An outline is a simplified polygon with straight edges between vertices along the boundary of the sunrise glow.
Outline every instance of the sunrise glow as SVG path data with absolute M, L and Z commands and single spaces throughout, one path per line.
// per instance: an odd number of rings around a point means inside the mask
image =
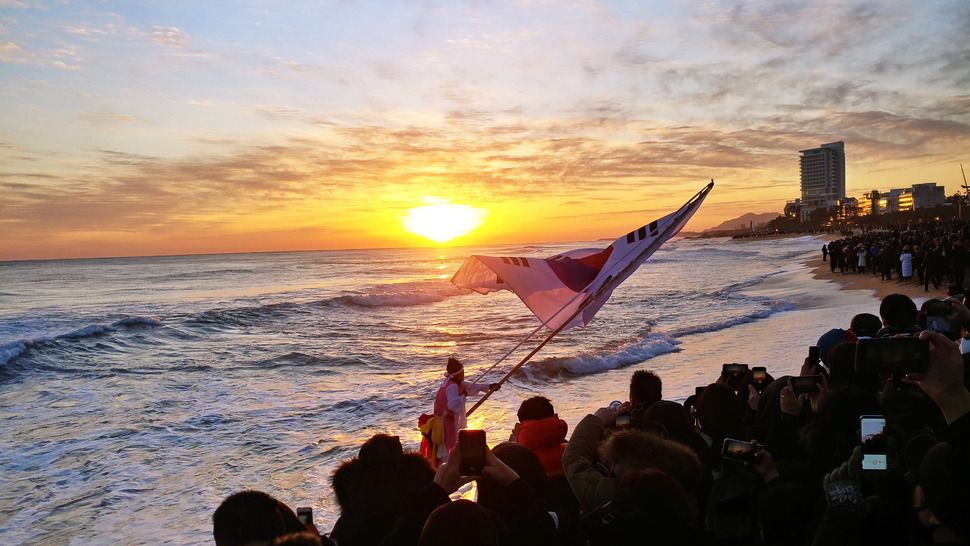
M 845 141 L 847 196 L 937 182 L 950 196 L 962 189 L 961 163 L 970 164 L 970 94 L 958 62 L 969 48 L 966 1 L 890 2 L 827 0 L 820 2 L 709 2 L 588 0 L 583 2 L 384 2 L 266 3 L 187 3 L 102 1 L 98 2 L 4 2 L 0 29 L 0 260 L 426 246 L 430 244 L 488 245 L 611 239 L 675 210 L 713 178 L 717 187 L 684 231 L 701 231 L 749 213 L 780 214 L 799 194 L 799 151 L 835 141 Z
M 466 205 L 446 204 L 432 204 L 413 208 L 407 211 L 402 221 L 402 226 L 405 231 L 428 239 L 439 244 L 443 244 L 470 233 L 482 225 L 487 212 L 485 210 Z

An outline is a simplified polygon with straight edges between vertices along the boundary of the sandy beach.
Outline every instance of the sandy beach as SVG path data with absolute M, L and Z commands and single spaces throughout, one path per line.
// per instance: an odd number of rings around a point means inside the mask
M 806 262 L 815 278 L 829 281 L 840 286 L 839 290 L 855 289 L 872 290 L 880 300 L 889 294 L 898 293 L 906 294 L 915 301 L 930 298 L 945 298 L 947 293 L 947 285 L 945 281 L 937 289 L 930 283 L 928 292 L 924 291 L 923 285 L 919 284 L 915 274 L 912 282 L 899 282 L 899 278 L 894 274 L 893 280 L 881 280 L 881 274 L 873 275 L 870 270 L 863 274 L 855 272 L 848 272 L 843 275 L 838 272 L 831 272 L 829 261 L 822 262 L 821 247 L 820 241 L 818 255 Z

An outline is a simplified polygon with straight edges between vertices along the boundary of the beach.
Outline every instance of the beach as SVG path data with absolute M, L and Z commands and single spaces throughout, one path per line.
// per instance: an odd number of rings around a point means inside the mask
M 915 273 L 911 282 L 900 282 L 897 272 L 894 271 L 894 278 L 890 280 L 882 280 L 881 273 L 874 275 L 869 271 L 863 274 L 848 271 L 843 275 L 837 271 L 833 272 L 830 269 L 829 261 L 822 262 L 820 249 L 816 257 L 810 258 L 806 263 L 815 278 L 840 286 L 839 290 L 871 290 L 877 298 L 881 299 L 890 294 L 895 293 L 905 294 L 915 301 L 933 298 L 944 299 L 947 294 L 947 285 L 945 281 L 936 289 L 931 282 L 928 291 L 924 291 L 924 286 L 919 283 Z
M 190 256 L 0 263 L 0 419 L 0 542 L 18 543 L 210 544 L 212 512 L 228 494 L 248 488 L 265 491 L 292 506 L 312 506 L 317 527 L 329 531 L 340 513 L 329 482 L 333 471 L 375 433 L 398 435 L 406 449 L 418 449 L 417 417 L 430 410 L 449 355 L 464 360 L 469 380 L 491 382 L 503 377 L 542 337 L 514 346 L 536 328 L 536 319 L 515 295 L 504 291 L 486 296 L 457 290 L 448 280 L 470 254 L 548 257 L 571 249 L 603 247 L 596 241 L 554 244 Z M 618 289 L 589 326 L 561 332 L 469 418 L 469 427 L 486 429 L 490 446 L 509 438 L 520 401 L 537 394 L 548 397 L 571 428 L 590 412 L 626 397 L 631 373 L 650 368 L 663 378 L 665 399 L 679 401 L 718 378 L 723 363 L 738 362 L 765 367 L 774 376 L 797 373 L 809 346 L 830 328 L 847 328 L 855 313 L 878 313 L 880 290 L 893 291 L 898 285 L 861 275 L 832 276 L 820 267 L 821 238 L 806 236 L 764 240 L 672 239 Z

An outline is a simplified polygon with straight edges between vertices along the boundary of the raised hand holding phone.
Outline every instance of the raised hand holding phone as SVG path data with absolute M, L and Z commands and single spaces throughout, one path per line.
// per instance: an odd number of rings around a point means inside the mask
M 459 472 L 461 476 L 468 477 L 476 477 L 481 475 L 486 463 L 486 453 L 488 449 L 484 430 L 470 429 L 461 429 L 458 433 L 458 444 L 461 449 L 461 461 L 459 467 Z

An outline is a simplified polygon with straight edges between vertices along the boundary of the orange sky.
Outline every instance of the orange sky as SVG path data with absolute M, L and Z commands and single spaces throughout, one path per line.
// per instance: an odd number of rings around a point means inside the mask
M 259 2 L 147 5 L 109 2 L 90 4 L 7 3 L 0 17 L 0 260 L 21 259 L 411 246 L 430 244 L 400 227 L 408 209 L 434 201 L 468 205 L 488 211 L 483 225 L 454 244 L 519 243 L 613 238 L 676 209 L 714 177 L 717 186 L 686 229 L 701 230 L 748 212 L 782 212 L 786 201 L 798 197 L 798 151 L 838 140 L 846 141 L 848 195 L 935 181 L 953 195 L 962 183 L 960 164 L 970 146 L 970 80 L 966 67 L 970 39 L 959 23 L 970 15 L 967 2 L 714 2 L 702 3 L 590 1 L 565 6 L 558 2 L 350 3 L 267 6 Z

